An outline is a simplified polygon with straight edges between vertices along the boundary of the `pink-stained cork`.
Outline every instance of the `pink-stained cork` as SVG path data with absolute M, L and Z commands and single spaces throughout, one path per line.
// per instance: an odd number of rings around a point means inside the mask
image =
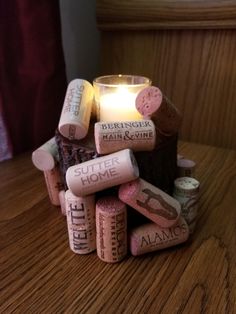
M 194 177 L 195 173 L 195 171 L 196 163 L 193 161 L 188 159 L 182 158 L 183 159 L 178 159 L 177 162 L 178 173 L 178 177 Z
M 126 205 L 115 196 L 102 197 L 104 198 L 99 199 L 96 205 L 96 223 L 97 237 L 97 253 L 99 258 L 105 262 L 112 263 L 118 262 L 122 260 L 127 254 L 127 214 Z
M 179 202 L 172 197 L 156 187 L 144 180 L 139 178 L 139 179 L 126 183 L 121 185 L 119 189 L 119 198 L 125 203 L 132 207 L 152 221 L 161 227 L 166 228 L 170 227 L 176 224 L 179 218 L 181 209 Z
M 180 217 L 176 225 L 168 228 L 164 228 L 160 227 L 154 223 L 150 223 L 143 225 L 131 230 L 130 237 L 130 250 L 132 255 L 136 256 L 155 251 L 174 246 L 184 242 L 188 240 L 189 234 L 189 228 L 184 218 Z
M 67 184 L 72 193 L 77 196 L 83 196 L 95 193 L 95 192 L 100 191 L 109 187 L 115 186 L 135 179 L 139 176 L 139 172 L 137 164 L 133 154 L 130 149 L 125 149 L 118 152 L 101 157 L 91 160 L 82 163 L 68 168 L 66 174 L 66 178 Z
M 63 190 L 62 189 L 59 193 L 59 199 L 61 208 L 61 212 L 65 217 L 66 215 L 66 211 L 65 196 L 65 191 Z
M 142 114 L 144 118 L 150 118 L 154 122 L 155 126 L 162 135 L 169 136 L 173 135 L 178 132 L 181 122 L 182 118 L 178 110 L 170 101 L 165 95 L 163 95 L 159 88 L 152 86 L 145 88 L 139 92 L 136 98 L 136 107 L 138 111 Z
M 71 140 L 77 139 L 78 140 L 83 138 L 87 135 L 93 102 L 94 92 L 93 86 L 85 80 L 79 79 L 75 79 L 69 83 L 66 94 L 63 106 L 59 123 L 58 128 L 61 134 L 65 137 Z
M 70 219 L 72 223 L 76 225 L 83 224 L 87 225 L 87 226 L 96 224 L 95 223 L 95 195 L 90 195 L 82 197 L 75 196 L 70 190 L 67 190 L 65 194 L 66 209 L 69 210 L 70 214 Z
M 121 150 L 122 149 L 129 148 L 135 151 L 149 151 L 154 149 L 156 140 L 156 133 L 154 123 L 150 120 L 141 120 L 139 121 L 133 121 L 111 122 L 99 122 L 95 123 L 95 138 L 96 148 L 99 154 L 106 154 Z
M 52 170 L 44 171 L 44 175 L 48 193 L 51 203 L 56 206 L 60 206 L 59 193 L 63 188 L 63 184 L 61 178 L 59 168 L 57 164 Z
M 162 93 L 158 87 L 150 86 L 141 90 L 138 94 L 136 98 L 136 108 L 144 117 L 148 117 L 150 116 L 159 109 L 163 100 L 163 96 Z
M 47 171 L 53 169 L 55 166 L 57 161 L 59 160 L 58 153 L 57 145 L 54 137 L 53 137 L 32 153 L 32 161 L 35 167 L 40 170 L 43 171 Z

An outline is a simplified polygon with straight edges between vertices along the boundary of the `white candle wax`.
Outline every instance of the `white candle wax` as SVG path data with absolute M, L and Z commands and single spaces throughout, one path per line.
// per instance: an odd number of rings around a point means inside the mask
M 140 113 L 136 109 L 135 105 L 136 93 L 129 92 L 128 88 L 122 87 L 118 87 L 117 91 L 113 93 L 109 93 L 101 96 L 100 99 L 100 121 L 119 121 L 136 120 L 140 120 L 142 117 Z

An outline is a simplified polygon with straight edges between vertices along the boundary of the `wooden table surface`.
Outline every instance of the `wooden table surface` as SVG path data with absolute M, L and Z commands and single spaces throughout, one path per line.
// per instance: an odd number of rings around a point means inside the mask
M 197 162 L 196 178 L 201 181 L 201 194 L 199 206 L 199 216 L 197 228 L 191 239 L 185 244 L 138 257 L 129 256 L 119 264 L 108 264 L 99 260 L 95 252 L 89 255 L 79 256 L 70 251 L 68 244 L 66 221 L 59 208 L 51 205 L 48 198 L 42 173 L 33 167 L 29 153 L 0 164 L 0 245 L 1 249 L 0 262 L 0 313 L 166 313 L 236 313 L 236 155 L 235 151 L 188 143 L 179 143 L 179 153 Z

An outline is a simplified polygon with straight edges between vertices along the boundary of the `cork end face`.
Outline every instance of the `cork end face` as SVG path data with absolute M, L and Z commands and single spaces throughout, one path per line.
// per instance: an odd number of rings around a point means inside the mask
M 148 117 L 158 110 L 162 102 L 163 98 L 162 93 L 158 87 L 151 86 L 145 88 L 139 92 L 136 98 L 135 105 L 138 112 L 142 114 L 144 117 Z
M 181 190 L 189 190 L 198 191 L 200 185 L 199 181 L 191 177 L 179 177 L 181 178 L 177 178 L 174 182 L 175 187 Z
M 197 164 L 193 161 L 188 159 L 182 158 L 178 158 L 177 163 L 177 164 L 179 167 L 190 168 L 194 168 L 196 165 Z
M 101 198 L 97 201 L 96 206 L 97 209 L 99 209 L 99 211 L 110 213 L 115 213 L 123 211 L 126 209 L 126 204 L 125 204 L 119 199 L 115 196 L 107 196 L 102 198 Z
M 86 137 L 87 133 L 88 133 L 88 129 L 81 125 L 70 123 L 71 124 L 66 123 L 64 124 L 59 124 L 59 128 L 58 126 L 59 131 L 62 135 L 70 140 L 80 140 Z
M 137 194 L 139 193 L 140 185 L 140 180 L 138 179 L 122 184 L 119 188 L 119 198 L 124 202 L 128 202 L 131 200 L 135 199 Z
M 55 166 L 55 161 L 52 155 L 46 151 L 38 149 L 32 153 L 32 161 L 35 167 L 38 169 L 42 171 L 47 171 L 53 169 Z

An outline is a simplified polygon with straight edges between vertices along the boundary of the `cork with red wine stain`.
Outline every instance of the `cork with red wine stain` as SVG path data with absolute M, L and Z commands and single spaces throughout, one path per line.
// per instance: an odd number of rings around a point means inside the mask
M 96 205 L 96 226 L 97 234 L 96 238 L 97 246 L 97 253 L 99 258 L 105 262 L 112 263 L 118 262 L 122 260 L 127 254 L 127 214 L 126 205 L 115 196 L 102 197 L 104 198 L 99 199 Z
M 154 223 L 150 223 L 134 228 L 130 233 L 130 250 L 132 255 L 135 256 L 155 251 L 174 246 L 181 243 L 187 241 L 189 234 L 189 228 L 186 222 L 183 217 L 180 217 L 176 225 L 168 228 L 163 228 Z
M 61 178 L 58 163 L 54 168 L 50 170 L 44 171 L 44 175 L 48 193 L 51 203 L 56 206 L 60 206 L 59 193 L 59 191 L 63 189 L 63 184 Z
M 119 188 L 119 197 L 122 201 L 138 211 L 152 221 L 161 227 L 167 228 L 172 226 L 176 224 L 179 218 L 181 209 L 179 202 L 169 195 L 151 184 L 144 180 L 139 178 L 133 181 L 123 184 Z
M 170 136 L 176 134 L 178 131 L 182 121 L 181 114 L 171 101 L 164 95 L 162 93 L 158 87 L 150 86 L 145 88 L 139 92 L 136 98 L 136 109 L 143 115 L 144 119 L 150 118 L 154 123 L 156 127 L 160 133 L 166 136 Z

